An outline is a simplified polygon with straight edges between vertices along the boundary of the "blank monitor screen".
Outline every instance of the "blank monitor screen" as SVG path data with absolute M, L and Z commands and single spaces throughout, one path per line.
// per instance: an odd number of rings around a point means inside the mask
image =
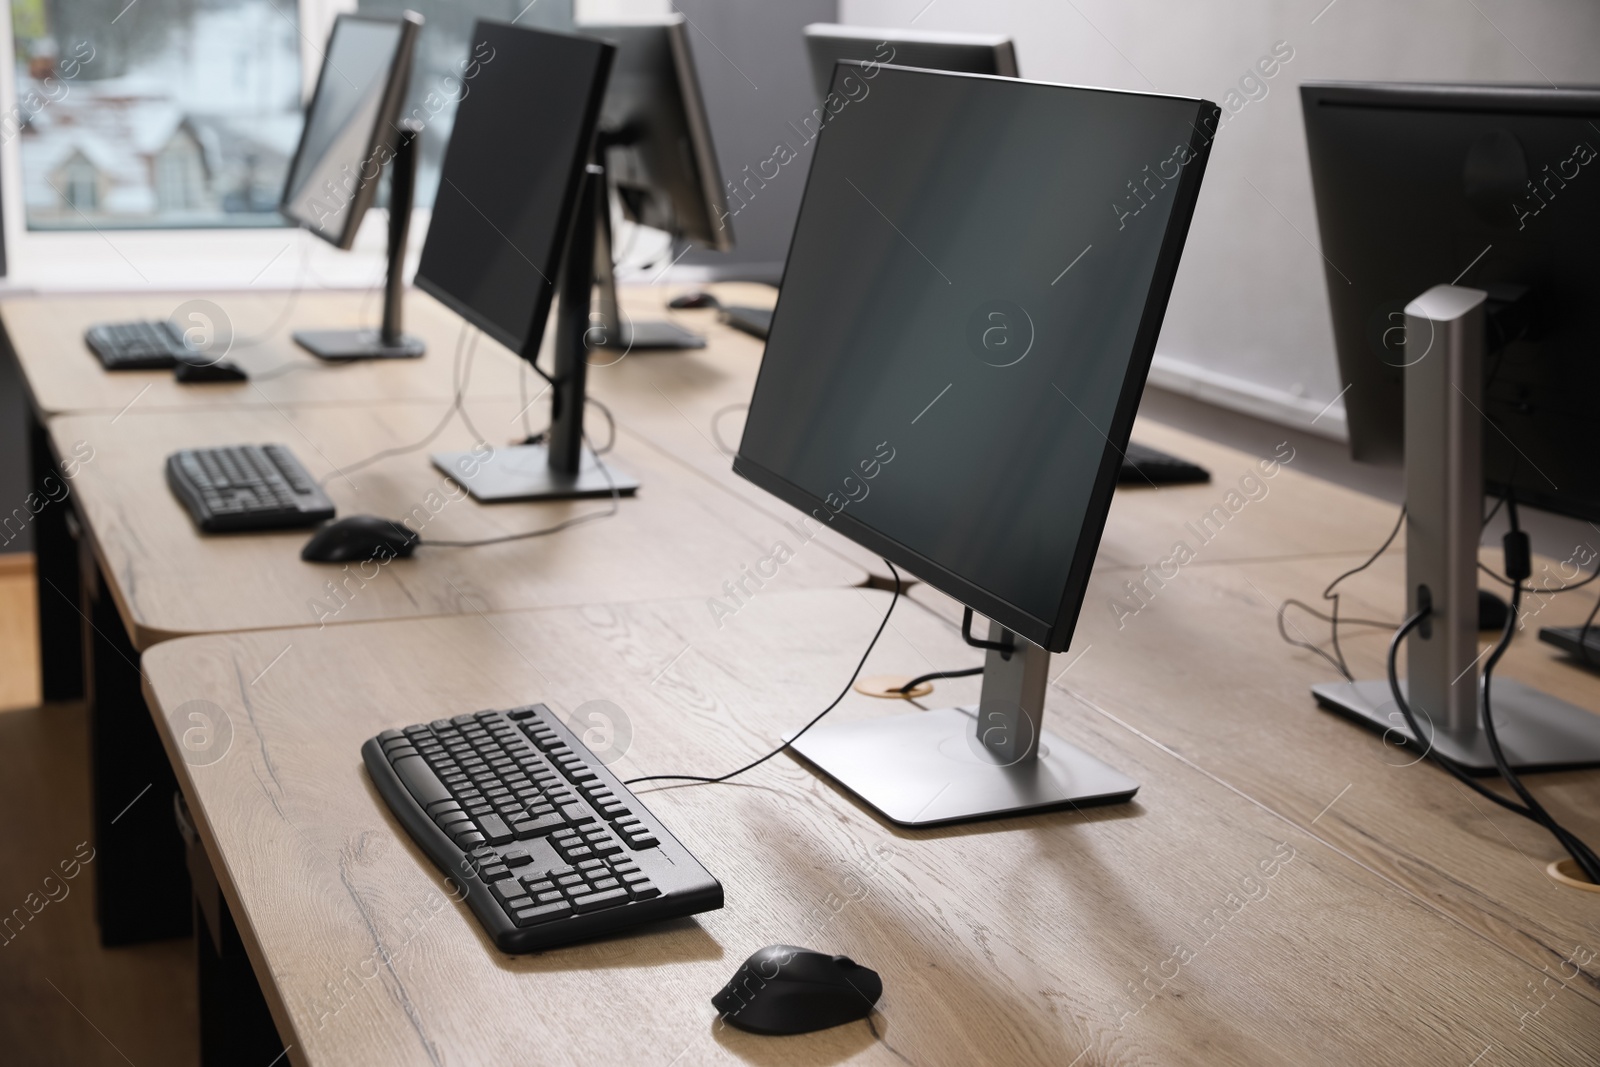
M 609 43 L 589 38 L 479 21 L 471 39 L 494 50 L 460 104 L 446 154 L 416 283 L 513 351 L 530 357 L 537 352 L 554 292 L 574 205 L 592 148 L 599 109 L 614 51 Z
M 280 213 L 338 246 L 348 249 L 374 193 L 380 170 L 394 139 L 393 124 L 404 88 L 416 24 L 408 20 L 344 15 L 337 17 L 280 206 Z
M 882 67 L 821 131 L 735 471 L 1037 644 L 1059 652 L 1070 640 L 1197 194 L 1216 106 L 1199 100 Z M 867 70 L 841 63 L 835 90 Z
M 827 97 L 836 61 L 872 62 L 938 70 L 1017 77 L 1019 73 L 1011 38 L 1001 35 L 866 27 L 819 23 L 805 27 L 806 46 L 818 97 Z

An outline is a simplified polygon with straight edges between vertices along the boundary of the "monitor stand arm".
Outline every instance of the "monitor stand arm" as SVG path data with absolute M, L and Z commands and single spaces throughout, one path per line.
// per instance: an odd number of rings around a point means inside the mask
M 892 823 L 905 826 L 929 826 L 1019 814 L 1048 808 L 1125 801 L 1137 791 L 1137 782 L 1043 729 L 1043 713 L 1049 678 L 1050 653 L 992 622 L 978 707 L 961 707 L 821 725 L 799 736 L 790 747 Z
M 1478 549 L 1483 523 L 1483 367 L 1488 329 L 1486 292 L 1441 284 L 1407 305 L 1405 328 L 1406 595 L 1408 615 L 1415 611 L 1425 587 L 1433 612 L 1407 639 L 1407 676 L 1400 685 L 1429 747 L 1471 773 L 1492 773 L 1496 769 L 1483 732 L 1479 710 Z M 1497 677 L 1492 688 L 1494 722 L 1509 763 L 1519 770 L 1534 770 L 1600 764 L 1600 716 L 1507 678 Z M 1394 700 L 1387 679 L 1314 685 L 1313 694 L 1325 709 L 1343 714 L 1384 733 L 1384 742 L 1416 744 Z
M 611 181 L 602 161 L 601 197 L 599 201 L 597 239 L 594 257 L 594 272 L 599 291 L 598 320 L 590 339 L 599 346 L 618 351 L 703 348 L 707 344 L 705 338 L 668 321 L 634 321 L 620 309 L 616 289 L 609 195 Z M 603 145 L 598 157 L 603 161 L 606 155 Z
M 381 329 L 364 328 L 296 331 L 293 335 L 295 342 L 320 359 L 337 362 L 366 359 L 418 358 L 426 352 L 421 338 L 404 334 L 402 328 L 402 306 L 404 291 L 404 265 L 418 162 L 421 125 L 411 120 L 401 122 L 393 154 L 388 164 L 390 184 L 386 278 Z
M 486 459 L 481 450 L 434 453 L 431 458 L 434 465 L 468 490 L 481 503 L 632 495 L 640 483 L 609 461 L 602 461 L 585 440 L 584 423 L 588 355 L 593 339 L 592 315 L 595 259 L 599 242 L 600 212 L 604 210 L 604 176 L 599 167 L 588 164 L 562 262 L 552 345 L 551 423 L 541 442 L 493 448 Z M 538 341 L 520 355 L 531 363 L 538 359 Z

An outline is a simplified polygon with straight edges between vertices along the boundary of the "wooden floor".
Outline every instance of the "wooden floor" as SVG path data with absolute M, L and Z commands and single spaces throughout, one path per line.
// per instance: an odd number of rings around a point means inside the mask
M 31 707 L 39 703 L 37 622 L 34 609 L 35 585 L 32 554 L 0 554 L 0 710 Z
M 188 939 L 110 950 L 100 948 L 94 918 L 93 864 L 71 866 L 91 853 L 86 710 L 81 703 L 39 706 L 31 558 L 26 567 L 0 563 L 0 709 L 0 765 L 0 873 L 0 1062 L 17 1067 L 51 1064 L 185 1067 L 198 1062 L 193 941 Z M 62 878 L 64 860 L 77 877 Z

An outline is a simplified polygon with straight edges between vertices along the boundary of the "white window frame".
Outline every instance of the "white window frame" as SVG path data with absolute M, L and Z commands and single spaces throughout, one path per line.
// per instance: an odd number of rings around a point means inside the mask
M 27 229 L 18 138 L 0 140 L 0 217 L 3 221 L 7 272 L 0 291 L 212 291 L 251 288 L 363 288 L 381 283 L 385 267 L 386 211 L 368 211 L 351 252 L 343 252 L 302 230 L 291 228 L 31 231 Z M 356 10 L 358 0 L 298 0 L 304 98 L 312 91 L 322 62 L 321 48 L 338 13 Z M 0 25 L 0 113 L 8 113 L 17 103 L 10 0 L 2 0 L 5 13 Z M 413 215 L 408 256 L 412 270 L 424 239 L 430 212 L 421 209 Z

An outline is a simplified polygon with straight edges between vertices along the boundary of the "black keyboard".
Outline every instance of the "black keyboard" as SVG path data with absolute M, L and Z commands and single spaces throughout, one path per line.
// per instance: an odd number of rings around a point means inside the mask
M 107 370 L 171 369 L 180 359 L 192 359 L 197 353 L 187 345 L 178 329 L 168 321 L 138 321 L 123 323 L 102 324 L 90 327 L 85 334 L 86 343 Z
M 1125 452 L 1119 475 L 1119 484 L 1180 484 L 1209 482 L 1211 474 L 1204 468 L 1151 447 L 1131 442 Z
M 465 899 L 500 950 L 513 954 L 604 936 L 625 927 L 722 908 L 723 887 L 543 704 L 506 711 L 487 710 L 382 733 L 363 744 L 362 758 L 380 794 L 410 836 L 436 865 L 467 890 Z
M 249 531 L 312 526 L 335 516 L 334 505 L 285 445 L 268 444 L 182 450 L 168 457 L 166 468 L 167 482 L 200 529 L 209 532 Z
M 1582 626 L 1545 627 L 1539 631 L 1539 639 L 1564 651 L 1590 667 L 1600 669 L 1600 623 L 1590 628 L 1585 636 Z

